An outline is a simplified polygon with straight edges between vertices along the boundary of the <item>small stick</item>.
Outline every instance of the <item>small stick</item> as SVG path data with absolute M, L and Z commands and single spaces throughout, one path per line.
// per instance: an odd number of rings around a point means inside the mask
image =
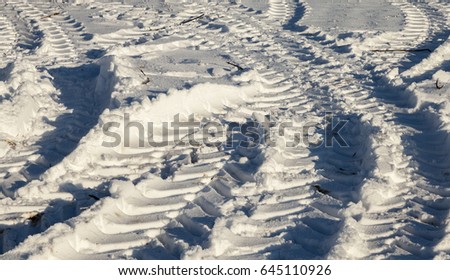
M 141 83 L 145 85 L 148 84 L 150 82 L 150 78 L 144 73 L 142 69 L 140 69 L 140 71 L 146 78 L 146 80 Z
M 53 16 L 59 15 L 62 13 L 58 12 L 55 12 L 55 13 L 45 16 L 41 17 L 41 19 L 44 19 L 49 18 Z
M 397 49 L 399 50 L 392 49 L 389 49 L 385 50 L 370 50 L 373 52 L 424 52 L 426 51 L 431 53 L 433 51 L 430 49 L 414 49 L 410 50 L 406 49 Z
M 148 31 L 159 31 L 167 29 L 167 27 L 165 26 L 163 27 L 153 29 L 149 28 L 151 29 L 148 29 Z
M 204 17 L 205 15 L 206 14 L 201 14 L 201 15 L 185 20 L 180 23 L 180 25 L 181 25 L 197 20 Z
M 238 70 L 242 71 L 245 69 L 243 68 L 237 64 L 230 62 L 228 62 L 226 63 L 230 65 L 238 68 Z
M 183 140 L 199 132 L 201 130 L 199 129 L 198 129 L 194 131 L 190 133 L 189 133 L 184 136 L 172 147 L 173 149 L 178 147 L 181 144 L 186 144 Z

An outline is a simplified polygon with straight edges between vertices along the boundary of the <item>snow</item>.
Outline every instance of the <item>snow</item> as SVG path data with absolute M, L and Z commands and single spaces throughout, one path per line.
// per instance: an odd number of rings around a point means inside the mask
M 366 33 L 368 31 L 375 32 L 379 31 L 384 32 L 401 31 L 404 19 L 401 9 L 396 6 L 387 4 L 388 1 L 382 0 L 365 1 L 335 0 L 309 0 L 305 2 L 310 6 L 310 11 L 306 17 L 301 20 L 301 24 L 316 26 L 329 32 L 337 29 L 340 33 L 345 33 L 345 31 L 353 32 L 360 31 Z
M 310 1 L 282 0 L 254 1 L 151 1 L 69 1 L 65 3 L 0 1 L 0 177 L 0 259 L 449 259 L 450 133 L 449 4 L 441 1 Z

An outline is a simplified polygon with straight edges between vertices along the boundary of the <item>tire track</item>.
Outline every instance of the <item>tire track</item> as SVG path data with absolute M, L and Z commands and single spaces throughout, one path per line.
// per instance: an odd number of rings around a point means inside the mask
M 33 27 L 25 20 L 20 17 L 20 12 L 9 4 L 5 4 L 2 10 L 2 18 L 10 23 L 10 27 L 7 31 L 14 57 L 10 57 L 12 61 L 3 69 L 2 82 L 2 93 L 1 100 L 5 106 L 3 109 L 4 116 L 2 117 L 5 124 L 1 132 L 3 140 L 9 143 L 6 151 L 2 151 L 3 155 L 0 171 L 2 192 L 10 195 L 7 185 L 12 184 L 19 187 L 26 180 L 20 171 L 28 162 L 36 160 L 34 153 L 39 149 L 34 145 L 30 144 L 40 137 L 43 132 L 49 127 L 35 120 L 33 116 L 38 110 L 36 103 L 45 103 L 52 102 L 51 98 L 46 94 L 53 89 L 49 82 L 49 74 L 42 70 L 40 78 L 35 75 L 36 70 L 34 66 L 23 62 L 27 58 L 22 58 L 33 54 L 40 43 L 39 36 L 39 30 Z M 27 88 L 35 84 L 32 94 L 27 93 Z M 47 112 L 49 118 L 52 118 L 54 112 Z M 29 130 L 34 125 L 35 131 L 31 134 Z M 6 105 L 12 105 L 13 109 L 9 109 Z M 55 106 L 55 110 L 60 109 L 59 106 Z M 20 119 L 21 125 L 16 124 Z
M 359 256 L 352 254 L 353 243 L 357 242 L 350 234 L 343 237 L 349 244 L 345 246 L 338 245 L 330 257 L 337 258 L 344 256 L 363 258 L 416 258 L 423 259 L 432 258 L 440 253 L 435 250 L 436 245 L 444 237 L 443 230 L 448 208 L 441 203 L 447 199 L 429 190 L 423 191 L 423 184 L 430 184 L 435 185 L 439 172 L 427 172 L 429 163 L 424 156 L 428 152 L 432 153 L 431 146 L 416 140 L 420 137 L 432 137 L 439 134 L 438 139 L 446 138 L 445 134 L 435 130 L 434 121 L 429 122 L 426 130 L 420 130 L 415 133 L 410 130 L 416 130 L 414 121 L 421 123 L 419 119 L 423 112 L 405 113 L 403 109 L 391 105 L 406 104 L 398 102 L 402 96 L 396 96 L 391 100 L 379 99 L 390 114 L 384 118 L 389 120 L 390 131 L 383 138 L 389 135 L 392 139 L 374 149 L 379 165 L 378 171 L 381 181 L 370 183 L 363 187 L 361 211 L 362 215 L 355 215 L 355 221 L 350 225 L 353 229 L 354 235 L 359 235 L 367 249 L 366 254 Z M 387 86 L 380 84 L 378 91 L 384 91 L 384 97 L 400 90 L 397 86 Z M 376 76 L 386 75 L 397 65 L 393 64 L 381 71 Z M 437 140 L 438 145 L 446 145 L 441 140 Z M 410 22 L 419 22 L 411 19 Z M 382 96 L 376 92 L 377 97 Z M 385 125 L 382 130 L 387 130 Z
M 16 92 L 12 97 L 12 103 L 18 103 L 17 107 L 25 107 L 17 110 L 22 113 L 16 118 L 21 118 L 25 123 L 34 122 L 35 131 L 39 131 L 38 135 L 31 135 L 16 147 L 18 151 L 11 154 L 2 164 L 3 179 L 2 188 L 9 196 L 13 196 L 15 191 L 29 182 L 36 179 L 50 167 L 67 155 L 83 134 L 83 125 L 80 123 L 86 121 L 86 117 L 78 114 L 82 112 L 86 113 L 92 111 L 88 100 L 85 104 L 75 104 L 74 99 L 68 96 L 67 88 L 58 92 L 61 86 L 59 77 L 60 71 L 71 71 L 63 67 L 50 70 L 43 68 L 39 61 L 42 52 L 40 48 L 44 31 L 40 29 L 36 19 L 41 17 L 43 13 L 38 11 L 26 4 L 9 4 L 5 10 L 18 30 L 17 51 L 22 54 L 25 58 L 16 60 L 8 83 L 15 86 L 10 89 Z M 35 86 L 32 99 L 27 101 L 27 97 L 22 96 L 30 86 L 26 83 L 33 83 L 40 86 Z M 36 108 L 36 104 L 50 104 L 54 102 L 61 102 L 66 107 L 58 106 L 50 106 L 47 110 Z M 34 115 L 39 111 L 47 115 L 41 124 Z M 89 70 L 89 66 L 77 68 L 81 71 Z M 36 77 L 36 72 L 41 72 L 41 78 Z M 75 110 L 72 114 L 63 110 Z M 13 130 L 12 134 L 22 133 Z M 67 123 L 62 125 L 62 119 Z M 15 143 L 20 143 L 19 138 Z M 52 136 L 55 139 L 49 140 Z M 52 38 L 53 34 L 48 36 Z
M 366 57 L 366 63 L 372 65 L 374 74 L 380 73 L 380 78 L 388 70 L 392 71 L 391 75 L 395 76 L 398 71 L 400 74 L 412 72 L 420 66 L 422 61 L 427 60 L 440 45 L 444 43 L 449 34 L 447 26 L 447 17 L 436 4 L 426 3 L 421 3 L 411 4 L 407 3 L 397 4 L 393 3 L 401 8 L 404 13 L 406 18 L 403 30 L 399 32 L 390 32 L 384 33 L 377 37 L 367 39 L 359 46 L 353 47 L 353 51 Z M 392 50 L 386 52 L 384 50 Z
M 74 68 L 56 68 L 48 71 L 59 94 L 58 99 L 65 108 L 56 108 L 61 110 L 54 113 L 53 120 L 49 121 L 47 131 L 35 139 L 34 148 L 26 155 L 26 150 L 20 147 L 21 153 L 26 156 L 25 161 L 17 161 L 21 159 L 15 156 L 14 160 L 18 164 L 15 171 L 9 168 L 9 176 L 2 181 L 3 192 L 14 199 L 6 199 L 1 201 L 2 206 L 6 206 L 2 211 L 1 219 L 9 234 L 4 234 L 3 238 L 12 244 L 21 242 L 28 235 L 40 232 L 67 215 L 72 216 L 88 204 L 96 201 L 81 192 L 74 186 L 64 186 L 69 190 L 53 197 L 39 196 L 39 200 L 26 197 L 23 192 L 22 188 L 33 189 L 41 180 L 45 180 L 46 172 L 56 166 L 73 151 L 90 129 L 97 124 L 99 115 L 106 104 L 102 98 L 107 98 L 107 93 L 103 93 L 94 89 L 98 73 L 97 67 L 88 65 Z M 37 215 L 38 217 L 45 216 L 42 220 L 39 219 L 35 222 L 30 222 L 29 218 Z M 83 85 L 76 81 L 80 78 L 84 80 Z M 8 246 L 2 249 L 6 251 L 12 247 Z M 66 210 L 58 213 L 61 208 Z M 56 220 L 50 219 L 54 215 Z M 70 201 L 74 197 L 75 202 Z
M 391 241 L 380 248 L 378 239 L 373 246 L 379 248 L 378 254 L 373 252 L 374 256 L 382 258 L 415 258 L 426 259 L 433 258 L 441 253 L 436 247 L 445 236 L 444 232 L 448 207 L 445 202 L 447 198 L 445 190 L 447 185 L 442 181 L 447 165 L 437 166 L 428 157 L 434 154 L 431 142 L 436 147 L 446 149 L 446 141 L 448 133 L 439 128 L 440 118 L 429 111 L 427 107 L 419 108 L 417 102 L 412 99 L 406 102 L 401 100 L 403 95 L 394 94 L 394 92 L 404 92 L 406 87 L 412 82 L 417 82 L 417 77 L 403 80 L 389 74 L 386 84 L 380 84 L 384 89 L 383 94 L 377 94 L 381 101 L 385 102 L 388 107 L 394 114 L 394 120 L 398 126 L 403 127 L 402 139 L 397 140 L 401 146 L 405 147 L 403 152 L 405 160 L 403 165 L 410 169 L 404 183 L 405 187 L 398 195 L 388 196 L 389 199 L 394 198 L 399 202 L 397 209 L 387 211 L 383 208 L 376 212 L 375 218 L 379 214 L 387 219 L 380 225 L 390 229 L 391 234 L 385 238 Z M 439 39 L 447 32 L 443 22 L 442 15 L 430 8 L 421 6 L 430 18 L 435 18 L 432 25 L 431 38 L 426 40 L 427 44 L 433 48 L 441 43 Z M 373 217 L 362 222 L 372 226 L 376 225 L 380 227 Z M 430 60 L 425 60 L 410 69 L 419 69 L 420 65 L 425 65 Z M 406 77 L 413 71 L 409 70 L 400 76 Z M 437 52 L 433 52 L 429 57 L 431 61 Z M 444 154 L 443 162 L 449 161 Z M 393 226 L 392 220 L 397 221 Z M 403 198 L 398 200 L 399 195 Z M 446 48 L 443 44 L 441 48 Z M 385 73 L 389 72 L 388 68 Z
M 97 103 L 86 101 L 85 103 L 76 101 L 70 95 L 83 85 L 75 86 L 70 94 L 65 81 L 61 81 L 59 75 L 64 76 L 64 72 L 70 71 L 70 69 L 63 67 L 44 71 L 39 61 L 43 51 L 40 47 L 37 52 L 27 53 L 26 59 L 29 64 L 36 65 L 30 67 L 24 72 L 21 65 L 14 66 L 19 69 L 12 72 L 17 72 L 23 75 L 27 72 L 30 77 L 34 77 L 33 70 L 42 69 L 38 71 L 53 74 L 48 76 L 42 75 L 41 80 L 46 80 L 37 83 L 47 85 L 51 80 L 53 85 L 39 89 L 38 94 L 44 90 L 49 92 L 52 102 L 59 101 L 69 110 L 74 110 L 70 113 L 65 113 L 63 109 L 59 108 L 52 110 L 47 110 L 48 118 L 40 140 L 27 139 L 26 145 L 33 149 L 21 147 L 21 154 L 19 158 L 12 158 L 13 162 L 9 164 L 3 164 L 8 173 L 8 179 L 1 183 L 5 192 L 5 190 L 12 196 L 15 190 L 21 187 L 31 181 L 38 178 L 42 174 L 50 167 L 58 162 L 71 151 L 71 147 L 73 147 L 86 131 L 82 122 L 89 124 L 90 121 L 86 120 L 86 113 L 92 112 L 92 106 Z M 33 32 L 37 34 L 45 33 L 47 31 L 38 30 L 37 20 L 43 13 L 38 11 L 27 4 L 21 4 L 10 9 L 19 15 L 23 21 L 29 21 L 33 26 Z M 15 80 L 13 78 L 10 82 L 14 84 L 18 84 L 26 85 L 26 81 L 22 81 L 20 75 L 16 75 Z M 79 68 L 73 68 L 81 71 L 85 70 L 96 77 L 95 69 L 83 66 Z M 25 41 L 33 35 L 22 35 Z M 50 31 L 49 38 L 54 38 L 54 32 Z M 38 43 L 31 43 L 27 46 L 33 46 L 38 47 Z M 25 44 L 19 44 L 18 48 L 22 49 Z M 47 101 L 41 98 L 40 102 L 45 104 Z M 67 122 L 62 126 L 61 120 Z M 64 33 L 62 31 L 57 31 L 56 34 Z M 91 96 L 92 101 L 96 97 Z M 60 90 L 59 95 L 56 89 Z M 52 141 L 47 140 L 53 137 Z M 87 89 L 83 88 L 80 92 Z M 16 88 L 20 89 L 21 85 Z
M 38 58 L 42 61 L 35 61 L 38 63 L 50 65 L 53 64 L 63 64 L 72 63 L 76 61 L 78 57 L 74 44 L 65 31 L 57 24 L 54 21 L 51 13 L 50 15 L 43 12 L 31 4 L 23 3 L 18 3 L 13 5 L 23 19 L 31 23 L 35 28 L 39 28 L 40 32 L 40 36 L 42 39 L 41 43 L 38 49 L 36 50 L 37 54 L 34 58 Z
M 9 63 L 13 60 L 13 52 L 15 44 L 16 38 L 16 32 L 14 27 L 12 23 L 8 19 L 8 18 L 4 16 L 2 11 L 0 15 L 0 53 L 2 60 L 1 68 Z M 0 79 L 4 81 L 4 78 Z
M 122 46 L 137 43 L 145 43 L 147 39 L 154 31 L 160 28 L 165 29 L 170 21 L 174 19 L 170 17 L 170 14 L 162 14 L 155 11 L 147 11 L 147 9 L 129 5 L 116 3 L 112 5 L 97 4 L 96 10 L 99 17 L 105 17 L 109 20 L 114 21 L 123 21 L 130 20 L 134 23 L 132 27 L 126 27 L 114 32 L 94 36 L 91 43 L 101 48 L 106 49 L 116 46 Z
M 112 174 L 119 170 L 107 167 L 99 170 L 99 174 L 88 173 L 87 187 L 93 191 L 85 191 L 75 184 L 69 183 L 50 183 L 59 177 L 64 177 L 59 173 L 60 163 L 66 161 L 66 157 L 72 152 L 82 138 L 97 122 L 98 116 L 109 103 L 102 96 L 102 91 L 110 91 L 113 77 L 107 71 L 101 72 L 98 79 L 96 66 L 83 65 L 79 67 L 70 68 L 64 67 L 50 69 L 54 83 L 62 93 L 60 100 L 73 112 L 56 117 L 53 125 L 57 128 L 46 135 L 38 142 L 45 148 L 40 151 L 41 155 L 40 159 L 27 162 L 23 172 L 31 171 L 36 174 L 26 177 L 24 181 L 27 187 L 15 192 L 16 198 L 2 200 L 4 207 L 2 213 L 2 237 L 3 243 L 2 252 L 9 250 L 28 236 L 44 231 L 54 223 L 66 220 L 77 215 L 104 195 L 104 184 L 101 179 L 102 175 L 110 178 Z M 43 173 L 43 180 L 50 185 L 43 189 L 39 186 L 41 182 L 31 180 L 40 176 Z M 40 202 L 32 198 L 35 191 L 39 192 Z M 78 79 L 85 80 L 84 84 L 74 84 Z M 30 217 L 40 217 L 34 222 L 30 222 Z M 131 173 L 136 173 L 133 169 L 137 165 L 130 165 Z M 69 170 L 79 167 L 72 165 Z M 55 216 L 53 220 L 45 218 Z M 142 160 L 147 160 L 144 153 Z M 140 166 L 142 171 L 146 166 Z M 76 153 L 71 157 L 77 157 Z
M 212 182 L 207 184 L 203 190 L 195 195 L 192 201 L 184 209 L 164 230 L 164 232 L 157 238 L 171 254 L 178 258 L 189 258 L 201 253 L 204 249 L 208 250 L 207 237 L 214 233 L 214 225 L 224 216 L 234 215 L 236 211 L 241 211 L 245 206 L 245 199 L 236 200 L 234 197 L 236 190 L 239 186 L 254 185 L 254 180 L 253 175 L 246 169 L 255 170 L 257 167 L 252 159 L 258 158 L 258 152 L 251 156 L 237 151 L 231 153 L 231 158 L 239 157 L 244 159 L 249 158 L 248 163 L 242 163 L 234 162 L 236 159 L 228 161 L 212 174 L 217 174 L 217 177 L 209 175 L 205 178 L 205 165 L 201 158 L 206 157 L 208 162 L 217 162 L 219 158 L 215 159 L 208 155 L 202 155 L 200 152 L 196 157 L 199 162 L 185 167 L 175 172 L 174 178 L 180 177 L 191 180 L 192 176 L 197 177 L 203 175 L 203 180 Z M 236 39 L 227 39 L 223 45 L 212 42 L 207 46 L 214 49 L 221 49 L 225 48 L 229 41 L 242 42 L 241 38 L 237 37 Z M 262 244 L 258 242 L 259 246 L 269 246 L 270 242 L 263 241 Z M 209 32 L 207 26 L 204 33 L 207 40 Z M 235 30 L 232 25 L 231 27 L 234 31 L 244 26 L 238 24 Z M 251 117 L 251 114 L 246 113 L 244 117 Z M 140 255 L 146 250 L 138 250 Z M 226 49 L 228 53 L 233 53 L 234 49 L 229 51 Z M 198 34 L 202 37 L 201 30 Z M 251 42 L 248 44 L 255 44 L 257 43 Z M 251 246 L 246 248 L 251 250 Z M 200 172 L 196 171 L 200 168 Z
M 413 249 L 405 251 L 401 242 L 397 242 L 394 240 L 405 239 L 402 227 L 407 227 L 418 236 L 409 235 L 406 240 L 422 237 L 424 233 L 413 221 L 417 218 L 409 216 L 405 218 L 395 210 L 406 204 L 411 200 L 416 200 L 420 197 L 422 192 L 416 188 L 411 188 L 412 183 L 404 183 L 414 181 L 413 167 L 408 164 L 411 153 L 401 147 L 405 144 L 401 139 L 410 135 L 408 126 L 397 121 L 396 109 L 392 109 L 389 105 L 383 105 L 383 99 L 374 103 L 374 98 L 369 97 L 379 90 L 375 86 L 373 90 L 361 92 L 350 98 L 346 97 L 350 102 L 357 102 L 356 107 L 370 109 L 370 116 L 375 112 L 379 119 L 374 119 L 375 128 L 383 118 L 389 121 L 384 125 L 380 126 L 380 132 L 375 134 L 373 147 L 375 158 L 377 158 L 375 171 L 376 177 L 391 184 L 395 184 L 395 188 L 390 188 L 381 197 L 386 198 L 385 202 L 379 202 L 380 196 L 376 197 L 371 189 L 371 182 L 365 183 L 362 189 L 362 209 L 358 209 L 359 206 L 349 208 L 353 211 L 352 217 L 347 224 L 345 232 L 350 233 L 338 239 L 338 245 L 331 251 L 330 258 L 384 258 L 389 255 L 392 259 L 399 256 L 408 257 L 428 258 L 433 256 L 433 246 L 443 235 L 436 234 L 434 242 L 417 241 L 413 242 Z M 365 246 L 369 243 L 366 254 L 353 250 L 356 243 Z M 443 223 L 442 212 L 433 217 L 439 224 Z M 371 204 L 378 204 L 382 211 L 373 210 Z M 389 116 L 381 117 L 382 112 L 388 108 Z M 375 211 L 364 215 L 356 214 L 357 212 Z M 410 197 L 405 196 L 408 192 L 419 193 Z M 392 161 L 388 155 L 394 155 L 398 160 Z M 420 246 L 425 246 L 424 252 L 417 250 Z M 389 139 L 390 135 L 400 135 L 393 139 Z M 358 105 L 361 101 L 366 102 L 365 106 Z M 430 210 L 423 206 L 425 212 Z M 340 246 L 347 241 L 348 245 Z M 386 152 L 385 145 L 390 151 Z M 429 205 L 428 199 L 424 204 Z M 388 131 L 385 127 L 392 127 Z M 371 79 L 371 74 L 366 75 Z M 329 84 L 321 79 L 324 84 Z M 367 96 L 371 102 L 367 102 Z M 361 230 L 360 224 L 364 225 Z M 376 237 L 381 234 L 382 238 Z M 384 140 L 380 143 L 379 139 Z M 401 223 L 406 220 L 406 223 Z
M 45 69 L 43 65 L 57 62 L 62 64 L 74 62 L 75 57 L 69 53 L 76 54 L 65 32 L 56 24 L 46 18 L 44 13 L 29 5 L 23 3 L 8 7 L 11 17 L 24 24 L 18 25 L 23 42 L 16 47 L 24 50 L 24 58 L 16 60 L 10 81 L 17 89 L 14 103 L 24 103 L 19 111 L 28 110 L 21 118 L 28 115 L 34 127 L 40 134 L 31 136 L 16 147 L 17 151 L 11 152 L 7 159 L 2 162 L 2 168 L 5 172 L 1 185 L 3 193 L 9 197 L 2 200 L 1 227 L 2 253 L 11 249 L 30 235 L 43 231 L 56 222 L 76 214 L 95 201 L 86 194 L 80 194 L 76 189 L 70 190 L 60 197 L 50 199 L 42 196 L 39 200 L 23 197 L 19 189 L 35 181 L 70 154 L 82 138 L 96 122 L 105 104 L 101 93 L 94 88 L 98 67 L 94 65 L 86 65 L 70 68 L 64 67 Z M 31 109 L 25 98 L 23 102 L 20 94 L 29 94 L 30 82 L 39 86 L 32 87 L 33 93 L 31 99 L 35 105 Z M 36 104 L 50 106 L 47 110 L 39 109 L 39 114 L 33 112 L 38 110 Z M 41 124 L 36 116 L 42 114 L 46 116 Z M 78 200 L 74 203 L 69 200 L 71 196 Z M 56 106 L 49 104 L 59 102 L 63 105 Z M 84 81 L 80 85 L 78 78 Z M 55 216 L 54 220 L 46 217 Z M 32 30 L 28 34 L 25 30 Z M 52 55 L 56 49 L 56 56 Z
M 46 15 L 51 17 L 54 23 L 58 26 L 65 32 L 67 36 L 75 46 L 79 55 L 87 52 L 93 48 L 91 40 L 92 35 L 86 32 L 86 28 L 83 23 L 79 21 L 71 15 L 69 11 L 62 10 L 66 7 L 59 6 L 59 10 L 55 11 L 54 5 L 44 3 L 46 4 L 41 4 L 40 8 Z
M 339 230 L 340 221 L 337 209 L 323 207 L 321 201 L 325 200 L 329 202 L 329 196 L 322 197 L 313 186 L 315 182 L 321 181 L 319 176 L 313 174 L 308 177 L 307 172 L 312 170 L 314 158 L 305 153 L 296 157 L 296 153 L 287 150 L 284 154 L 291 155 L 290 159 L 285 159 L 276 153 L 264 160 L 269 162 L 278 160 L 284 167 L 278 168 L 288 170 L 297 164 L 306 168 L 305 173 L 300 175 L 294 171 L 290 174 L 283 174 L 293 179 L 282 193 L 287 196 L 278 195 L 279 190 L 270 190 L 270 185 L 282 185 L 282 182 L 271 182 L 266 185 L 264 180 L 256 180 L 256 186 L 257 192 L 250 196 L 247 189 L 256 188 L 252 183 L 239 197 L 243 200 L 254 197 L 250 202 L 250 213 L 246 211 L 225 219 L 221 219 L 219 225 L 214 228 L 207 248 L 203 248 L 204 252 L 194 254 L 190 257 L 197 257 L 211 253 L 216 257 L 225 258 L 250 258 L 263 255 L 267 258 L 287 258 L 292 257 L 294 252 L 301 252 L 300 256 L 316 257 L 326 254 L 333 242 L 320 243 L 316 238 L 320 239 L 327 235 L 330 241 L 337 235 L 331 230 L 325 234 L 317 221 L 321 220 Z M 279 111 L 290 102 L 297 102 L 308 107 L 303 97 L 299 97 L 298 92 L 287 90 L 277 98 L 269 95 L 265 101 L 257 101 L 255 109 L 262 112 L 273 111 Z M 279 66 L 283 65 L 281 72 L 298 74 L 299 70 L 289 69 L 293 61 L 299 60 L 291 55 L 275 42 L 270 48 L 276 64 L 270 65 L 273 71 L 267 71 L 268 77 L 274 76 Z M 300 88 L 304 87 L 295 80 L 295 84 L 289 84 L 290 74 L 287 74 L 288 78 L 276 77 L 272 80 L 264 78 L 270 88 L 274 88 L 278 83 L 281 88 L 291 89 L 296 86 Z M 251 34 L 253 39 L 262 37 L 257 31 L 251 30 L 251 24 L 237 23 L 239 29 L 245 34 Z M 309 239 L 301 240 L 292 237 L 296 231 L 307 233 Z M 224 235 L 229 245 L 224 250 L 216 240 L 219 236 L 223 242 Z M 228 11 L 229 19 L 225 19 L 231 27 L 235 18 Z M 258 176 L 270 178 L 277 173 L 267 173 L 261 172 Z M 288 253 L 280 253 L 284 250 L 296 243 Z M 291 99 L 283 102 L 284 94 L 290 95 Z M 339 208 L 339 201 L 335 200 L 332 204 Z M 284 219 L 278 217 L 286 214 L 291 217 Z M 273 230 L 266 225 L 276 225 Z M 255 49 L 250 44 L 246 49 Z M 293 166 L 285 165 L 286 162 L 291 162 Z M 281 197 L 283 201 L 279 203 L 277 199 Z M 248 42 L 253 45 L 258 44 L 258 39 L 255 43 Z M 270 101 L 272 106 L 264 105 Z M 247 65 L 251 65 L 255 63 L 249 61 Z M 253 245 L 246 246 L 245 241 Z M 302 110 L 301 104 L 297 109 Z M 286 231 L 280 229 L 288 227 Z M 283 101 L 277 104 L 276 100 Z M 317 207 L 308 207 L 312 204 Z M 312 242 L 313 246 L 306 244 Z M 266 43 L 268 38 L 263 38 Z M 318 100 L 316 95 L 313 100 Z M 357 189 L 358 182 L 354 185 Z M 245 54 L 241 59 L 245 60 Z M 271 56 L 267 54 L 266 59 Z M 308 190 L 303 192 L 302 188 Z M 366 153 L 362 149 L 362 154 Z M 293 219 L 297 215 L 297 219 Z
M 433 47 L 437 46 L 429 56 L 412 67 L 401 73 L 400 72 L 400 77 L 404 80 L 410 83 L 414 81 L 421 80 L 425 78 L 430 78 L 432 74 L 438 71 L 440 67 L 445 67 L 445 53 L 449 48 L 450 44 L 447 39 L 450 35 L 449 31 L 450 21 L 450 5 L 448 4 L 431 3 L 429 4 L 433 9 L 429 13 L 434 27 L 433 29 L 434 38 L 430 43 Z
M 127 212 L 126 217 L 130 216 L 134 216 L 138 220 L 133 220 L 133 218 L 129 218 L 128 220 L 119 220 L 112 224 L 115 225 L 116 226 L 109 227 L 111 224 L 107 219 L 102 219 L 102 213 L 99 213 L 99 217 L 100 221 L 95 229 L 90 223 L 87 227 L 91 230 L 97 231 L 102 230 L 108 234 L 108 231 L 117 227 L 125 230 L 124 226 L 120 226 L 121 222 L 129 223 L 131 229 L 136 229 L 133 231 L 137 231 L 136 228 L 148 226 L 148 223 L 141 224 L 139 216 L 139 211 L 146 211 L 148 212 L 143 212 L 141 216 L 145 213 L 149 214 L 149 221 L 153 218 L 150 217 L 155 217 L 155 222 L 160 219 L 159 217 L 164 214 L 168 210 L 164 210 L 164 211 L 158 215 L 150 215 L 152 213 L 158 213 L 158 207 L 162 207 L 160 203 L 162 202 L 166 204 L 165 209 L 172 209 L 169 216 L 174 214 L 178 208 L 175 207 L 182 207 L 188 202 L 184 197 L 186 190 L 180 183 L 172 183 L 174 184 L 167 183 L 168 187 L 169 186 L 173 185 L 172 190 L 172 194 L 170 191 L 166 194 L 167 198 L 163 201 L 160 199 L 147 199 L 148 205 L 154 205 L 150 207 L 139 206 L 135 200 L 146 201 L 145 196 L 137 194 L 131 197 L 132 204 L 130 205 L 125 202 L 121 200 L 119 206 L 125 207 L 123 211 Z M 118 250 L 122 249 L 125 250 L 127 246 L 137 246 L 138 243 L 142 245 L 146 243 L 142 244 L 132 238 L 128 240 L 130 242 L 118 242 L 121 244 L 116 244 L 117 240 L 112 236 L 105 236 L 106 242 L 104 246 L 102 245 L 98 246 L 98 251 L 93 253 L 93 255 L 102 253 L 106 248 L 110 248 L 111 244 Z M 124 171 L 128 170 L 137 173 L 136 170 L 133 170 L 134 166 L 127 164 L 128 162 L 124 163 L 127 168 L 118 166 L 116 168 L 112 167 L 105 166 L 105 168 L 98 170 L 99 172 L 97 174 L 90 172 L 87 173 L 89 179 L 95 178 L 103 176 L 108 177 L 111 181 L 111 175 L 116 173 L 119 170 L 125 175 Z M 91 241 L 95 244 L 99 243 L 96 238 L 98 238 L 99 234 L 93 235 L 83 235 L 83 231 L 81 231 L 82 236 L 85 236 L 85 243 Z M 76 249 L 78 256 L 84 252 L 85 248 L 81 245 L 75 242 L 70 244 Z M 47 197 L 59 197 L 64 198 L 64 193 L 57 194 L 57 188 L 55 188 L 56 193 L 52 194 L 51 193 L 47 194 Z M 132 236 L 135 234 L 132 232 L 128 234 L 124 230 L 123 234 L 125 236 Z M 177 189 L 179 189 L 180 195 L 174 196 L 173 192 L 176 192 Z M 143 159 L 148 160 L 148 154 L 143 154 Z M 140 166 L 141 170 L 145 170 L 148 169 L 144 166 Z M 127 211 L 131 206 L 132 209 L 136 208 L 136 211 L 131 210 Z M 161 196 L 164 197 L 164 190 L 162 190 Z M 137 238 L 141 241 L 146 238 Z M 122 161 L 127 157 L 123 155 Z M 179 158 L 184 154 L 178 154 Z M 161 220 L 158 224 L 161 226 Z M 74 256 L 67 256 L 65 257 L 76 257 Z M 40 197 L 44 197 L 42 193 Z M 74 237 L 78 236 L 76 233 Z M 161 161 L 160 157 L 158 162 Z M 191 182 L 191 185 L 195 183 Z M 181 153 L 184 151 L 179 151 Z M 193 187 L 191 186 L 191 190 Z M 153 164 L 149 163 L 151 165 Z
M 371 129 L 375 129 L 372 142 L 368 144 L 373 152 L 374 163 L 373 174 L 361 187 L 361 194 L 362 201 L 349 206 L 342 214 L 345 218 L 342 226 L 345 230 L 338 238 L 337 244 L 330 252 L 329 258 L 363 258 L 374 257 L 378 255 L 371 253 L 378 248 L 382 254 L 387 247 L 395 251 L 394 255 L 405 249 L 398 243 L 392 247 L 392 231 L 402 236 L 401 227 L 393 214 L 394 219 L 387 219 L 382 215 L 388 212 L 395 212 L 396 208 L 405 204 L 409 200 L 402 198 L 409 188 L 403 182 L 410 182 L 413 175 L 407 163 L 408 159 L 407 152 L 403 151 L 401 138 L 390 139 L 390 135 L 407 135 L 408 128 L 395 121 L 395 111 L 391 112 L 386 117 L 386 106 L 371 96 L 376 89 L 372 86 L 359 90 L 352 82 L 353 76 L 335 74 L 310 80 L 320 80 L 322 84 L 333 85 L 330 89 L 338 90 L 337 93 L 346 104 L 340 105 L 351 111 L 365 114 L 365 119 L 373 125 Z M 370 203 L 374 203 L 371 196 L 374 186 L 377 181 L 385 181 L 394 186 L 390 188 L 390 194 L 379 206 L 383 211 L 377 212 L 378 216 L 372 213 L 364 213 L 368 210 L 372 211 Z M 325 63 L 338 64 L 333 58 L 334 54 L 322 54 L 321 58 L 325 58 Z M 412 250 L 404 254 L 418 255 L 423 258 L 427 255 L 421 255 L 416 251 Z M 357 251 L 353 250 L 356 243 L 363 246 Z M 360 229 L 359 224 L 361 220 L 368 226 Z M 390 156 L 395 154 L 399 161 L 393 161 Z M 364 247 L 369 243 L 368 247 L 364 254 Z M 376 227 L 378 218 L 381 226 Z M 314 73 L 310 68 L 308 73 Z M 371 78 L 370 72 L 366 77 Z M 370 166 L 366 170 L 371 171 Z M 421 197 L 418 195 L 413 198 Z
M 295 10 L 293 7 L 295 5 L 296 1 L 286 0 L 269 0 L 269 8 L 267 12 L 268 17 L 273 21 L 279 22 L 282 25 L 290 21 L 292 17 Z

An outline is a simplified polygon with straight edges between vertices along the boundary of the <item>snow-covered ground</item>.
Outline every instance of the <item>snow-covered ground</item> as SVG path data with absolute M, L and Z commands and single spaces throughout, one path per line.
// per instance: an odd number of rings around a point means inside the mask
M 190 1 L 72 1 L 0 1 L 0 259 L 450 259 L 450 3 L 441 1 L 295 0 Z

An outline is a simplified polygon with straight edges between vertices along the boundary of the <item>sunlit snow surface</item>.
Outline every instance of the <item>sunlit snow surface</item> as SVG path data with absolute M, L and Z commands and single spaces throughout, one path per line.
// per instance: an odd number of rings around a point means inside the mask
M 336 29 L 341 32 L 347 30 L 351 31 L 358 30 L 385 31 L 400 31 L 403 25 L 404 17 L 400 8 L 396 6 L 391 5 L 385 0 L 366 1 L 332 0 L 308 0 L 307 2 L 311 8 L 311 14 L 302 21 L 303 24 L 317 26 L 327 30 L 332 30 Z
M 449 24 L 450 4 L 446 1 L 352 1 L 327 0 L 153 1 L 102 1 L 0 1 L 0 259 L 450 259 L 450 61 Z

